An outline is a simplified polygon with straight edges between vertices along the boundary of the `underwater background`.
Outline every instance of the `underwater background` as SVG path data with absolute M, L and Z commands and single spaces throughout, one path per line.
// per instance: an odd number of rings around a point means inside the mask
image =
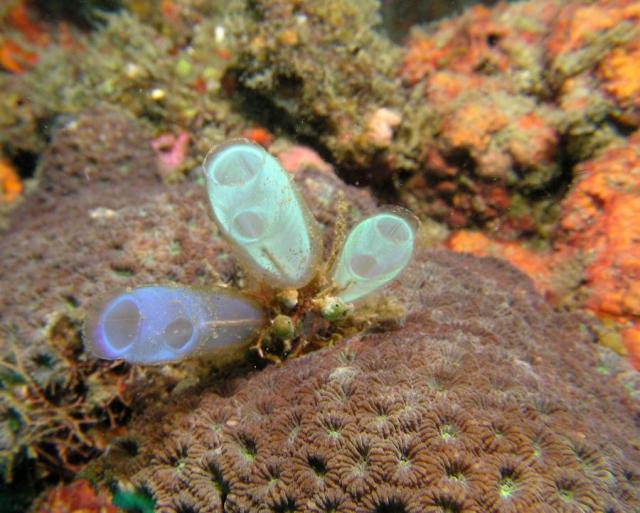
M 640 2 L 628 0 L 536 0 L 513 2 L 379 0 L 1 0 L 0 11 L 0 512 L 309 512 L 442 513 L 493 512 L 632 513 L 640 508 Z M 366 304 L 317 319 L 310 314 L 270 334 L 227 355 L 148 366 L 95 358 L 84 328 L 99 302 L 114 292 L 155 283 L 207 289 L 220 285 L 253 292 L 268 313 L 284 311 L 311 292 L 280 290 L 245 264 L 212 219 L 201 165 L 211 147 L 239 137 L 254 142 L 279 159 L 320 228 L 317 273 L 324 275 L 348 229 L 388 204 L 406 208 L 420 219 L 413 259 L 401 277 Z

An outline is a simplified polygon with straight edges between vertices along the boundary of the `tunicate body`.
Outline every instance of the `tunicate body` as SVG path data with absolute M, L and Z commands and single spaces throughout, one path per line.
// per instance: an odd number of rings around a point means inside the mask
M 417 222 L 411 214 L 401 209 L 390 211 L 384 211 L 367 218 L 356 225 L 347 236 L 333 272 L 334 283 L 338 290 L 337 297 L 348 303 L 360 299 L 393 280 L 406 266 L 413 255 Z
M 163 286 L 144 286 L 107 297 L 89 318 L 86 324 L 85 340 L 89 350 L 98 357 L 105 359 L 123 359 L 131 363 L 144 364 L 157 364 L 179 360 L 188 356 L 220 350 L 250 342 L 266 321 L 261 308 L 251 300 L 232 290 L 221 288 L 202 290 L 185 287 Z
M 232 244 L 242 262 L 254 275 L 276 288 L 299 288 L 309 282 L 314 274 L 322 254 L 318 224 L 299 195 L 288 174 L 283 170 L 278 161 L 260 146 L 247 140 L 233 140 L 214 148 L 205 159 L 204 168 L 210 201 L 215 221 L 222 233 Z

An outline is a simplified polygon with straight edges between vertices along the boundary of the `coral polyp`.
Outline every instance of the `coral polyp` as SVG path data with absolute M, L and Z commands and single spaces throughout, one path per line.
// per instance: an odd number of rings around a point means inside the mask
M 189 356 L 225 352 L 226 356 L 256 340 L 254 347 L 260 357 L 279 361 L 282 356 L 299 353 L 318 342 L 322 345 L 356 329 L 363 319 L 354 319 L 352 302 L 359 301 L 397 277 L 408 264 L 414 252 L 417 222 L 411 214 L 400 209 L 382 211 L 359 222 L 344 240 L 344 222 L 337 223 L 336 235 L 330 258 L 323 264 L 320 226 L 278 161 L 260 146 L 244 138 L 226 142 L 212 149 L 205 159 L 203 167 L 214 220 L 220 232 L 231 245 L 252 280 L 252 285 L 243 293 L 228 287 L 199 290 L 187 287 L 150 285 L 107 296 L 87 319 L 85 333 L 88 348 L 97 356 L 106 359 L 123 359 L 131 363 L 154 364 L 176 361 Z

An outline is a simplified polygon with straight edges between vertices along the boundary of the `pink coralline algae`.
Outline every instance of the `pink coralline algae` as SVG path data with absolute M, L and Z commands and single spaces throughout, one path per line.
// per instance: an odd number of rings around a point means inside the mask
M 385 108 L 379 108 L 372 113 L 366 122 L 366 131 L 364 136 L 369 139 L 373 146 L 379 148 L 384 148 L 389 146 L 393 137 L 394 130 L 402 121 L 401 115 L 392 110 Z
M 178 170 L 185 160 L 187 147 L 189 140 L 189 134 L 186 132 L 181 132 L 177 135 L 171 134 L 164 134 L 151 141 L 151 146 L 156 153 L 161 169 L 165 175 L 170 174 Z
M 333 173 L 332 167 L 325 161 L 322 158 L 317 152 L 310 148 L 305 146 L 296 145 L 283 150 L 276 154 L 283 168 L 290 173 L 295 174 L 302 171 L 306 168 L 311 167 L 329 173 Z

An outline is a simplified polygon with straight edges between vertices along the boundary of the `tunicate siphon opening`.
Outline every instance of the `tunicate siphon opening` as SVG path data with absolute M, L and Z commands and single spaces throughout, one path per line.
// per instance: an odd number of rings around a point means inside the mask
M 376 222 L 376 227 L 381 236 L 393 243 L 403 243 L 409 240 L 412 235 L 405 221 L 395 216 L 384 216 Z
M 237 148 L 224 148 L 220 150 L 224 152 L 220 156 L 217 151 L 210 155 L 207 159 L 206 165 L 212 177 L 218 184 L 226 186 L 240 186 L 246 183 L 258 174 L 263 164 L 263 158 L 256 152 L 251 149 Z
M 377 260 L 372 256 L 368 254 L 355 254 L 350 261 L 350 266 L 353 273 L 357 276 L 363 279 L 370 279 L 374 278 L 380 273 L 377 264 Z
M 181 350 L 189 343 L 192 338 L 194 329 L 191 321 L 185 318 L 177 318 L 166 326 L 163 333 L 165 338 L 164 339 L 166 344 L 175 350 Z
M 266 223 L 264 217 L 257 212 L 252 210 L 247 210 L 236 215 L 232 222 L 232 229 L 237 235 L 245 239 L 252 240 L 258 239 L 262 237 L 266 229 Z
M 139 309 L 134 301 L 127 299 L 123 299 L 113 306 L 104 318 L 104 333 L 110 345 L 117 350 L 122 350 L 134 342 L 138 334 L 141 317 Z

